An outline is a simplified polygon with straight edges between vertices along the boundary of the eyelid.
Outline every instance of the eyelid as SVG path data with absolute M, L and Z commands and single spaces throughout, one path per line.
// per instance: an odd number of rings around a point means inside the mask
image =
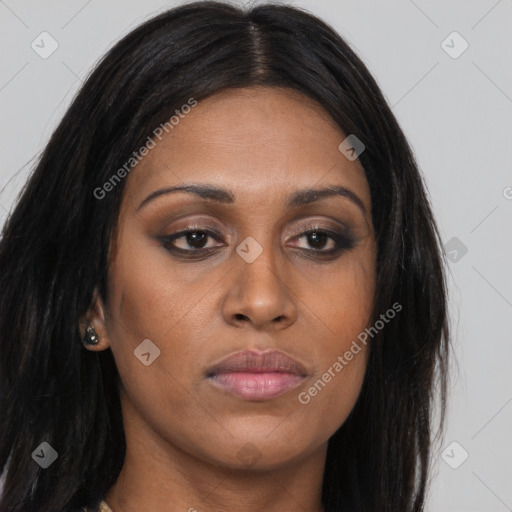
M 346 236 L 348 238 L 355 238 L 353 234 L 351 229 L 344 224 L 339 221 L 330 220 L 336 223 L 336 227 L 328 226 L 323 224 L 330 221 L 322 220 L 314 220 L 310 221 L 301 221 L 298 225 L 294 226 L 293 231 L 296 236 L 308 231 L 315 230 L 328 231 Z
M 201 231 L 210 232 L 214 234 L 219 237 L 223 237 L 224 235 L 214 223 L 209 222 L 195 221 L 184 223 L 183 227 L 178 226 L 172 230 L 173 232 L 169 236 L 173 236 L 179 234 L 183 232 L 192 231 Z

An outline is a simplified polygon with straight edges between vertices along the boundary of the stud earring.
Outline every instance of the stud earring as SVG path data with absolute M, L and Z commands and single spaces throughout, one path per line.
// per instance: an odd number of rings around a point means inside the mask
M 99 341 L 99 337 L 93 325 L 91 323 L 87 326 L 86 331 L 83 340 L 83 344 L 87 346 L 88 345 L 97 345 Z

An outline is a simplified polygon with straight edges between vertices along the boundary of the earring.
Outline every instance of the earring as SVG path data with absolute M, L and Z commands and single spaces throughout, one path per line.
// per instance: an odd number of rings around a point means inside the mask
M 99 337 L 93 325 L 91 323 L 87 326 L 85 335 L 83 341 L 84 345 L 97 345 L 99 341 Z

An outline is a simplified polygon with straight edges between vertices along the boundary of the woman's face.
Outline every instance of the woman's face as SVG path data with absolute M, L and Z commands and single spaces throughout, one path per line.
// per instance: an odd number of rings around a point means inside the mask
M 121 398 L 125 425 L 136 425 L 142 442 L 150 437 L 162 447 L 226 467 L 276 468 L 325 449 L 327 440 L 347 418 L 360 392 L 368 357 L 368 347 L 359 343 L 359 352 L 345 356 L 369 322 L 375 285 L 375 248 L 369 187 L 359 160 L 348 160 L 337 147 L 346 137 L 322 109 L 293 90 L 257 87 L 223 92 L 198 103 L 157 143 L 127 177 L 117 232 L 112 246 L 108 297 L 94 321 L 102 336 L 102 348 L 110 346 L 121 376 Z M 217 191 L 199 193 L 176 191 L 151 196 L 156 191 L 192 184 Z M 223 366 L 218 364 L 227 356 L 250 350 L 255 359 L 241 359 Z M 296 361 L 289 366 L 275 355 L 258 359 L 258 355 L 274 350 Z M 342 193 L 325 195 L 304 191 L 337 187 Z M 188 228 L 193 233 L 177 235 Z

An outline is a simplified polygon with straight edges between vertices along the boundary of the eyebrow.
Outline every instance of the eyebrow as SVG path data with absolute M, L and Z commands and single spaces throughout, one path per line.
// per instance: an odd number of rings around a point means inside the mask
M 179 192 L 184 192 L 194 194 L 202 198 L 223 204 L 231 204 L 235 202 L 235 195 L 229 190 L 212 185 L 206 184 L 186 184 L 182 185 L 165 188 L 154 191 L 145 198 L 135 210 L 138 211 L 150 202 L 158 197 L 172 193 Z M 286 206 L 291 207 L 297 207 L 309 204 L 328 197 L 335 196 L 340 196 L 348 199 L 355 204 L 366 214 L 366 209 L 362 200 L 354 193 L 345 187 L 332 185 L 325 188 L 311 188 L 298 190 L 292 193 L 287 199 Z

